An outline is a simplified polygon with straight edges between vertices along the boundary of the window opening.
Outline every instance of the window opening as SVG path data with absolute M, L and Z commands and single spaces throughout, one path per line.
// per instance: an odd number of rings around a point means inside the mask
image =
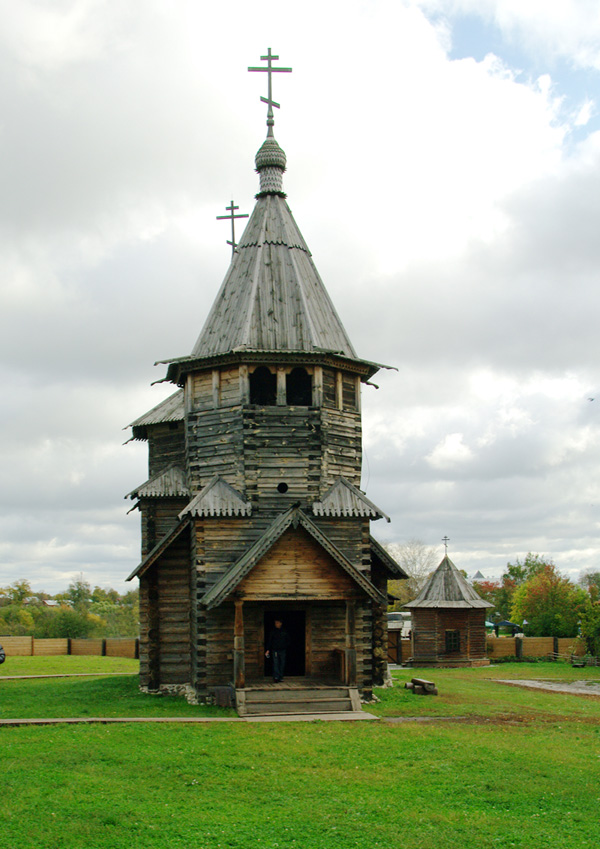
M 312 381 L 311 377 L 303 367 L 295 367 L 290 373 L 286 375 L 286 403 L 290 406 L 312 406 Z
M 446 652 L 455 652 L 460 651 L 460 631 L 456 630 L 445 630 L 445 646 Z
M 249 380 L 250 386 L 250 403 L 255 405 L 264 406 L 274 406 L 276 403 L 276 375 L 271 373 L 269 369 L 265 366 L 259 366 L 250 376 Z

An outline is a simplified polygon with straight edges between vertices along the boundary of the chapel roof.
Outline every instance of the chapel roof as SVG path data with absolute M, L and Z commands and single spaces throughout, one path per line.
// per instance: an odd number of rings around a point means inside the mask
M 459 571 L 447 555 L 430 577 L 419 595 L 415 600 L 404 605 L 408 609 L 421 608 L 482 608 L 493 607 L 493 604 L 482 599 Z
M 315 356 L 333 355 L 365 365 L 365 374 L 373 375 L 382 365 L 359 359 L 313 261 L 310 251 L 294 219 L 281 187 L 286 164 L 285 154 L 273 137 L 269 135 L 258 152 L 255 160 L 260 179 L 260 190 L 256 197 L 256 203 L 243 234 L 233 253 L 231 264 L 190 356 L 160 361 L 169 364 L 167 379 L 180 383 L 182 373 L 198 365 L 198 361 L 214 359 L 235 353 L 268 355 L 275 354 Z

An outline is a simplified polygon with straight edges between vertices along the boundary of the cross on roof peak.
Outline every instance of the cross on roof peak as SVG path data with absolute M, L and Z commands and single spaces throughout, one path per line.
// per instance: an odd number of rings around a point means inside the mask
M 279 56 L 271 53 L 270 46 L 266 56 L 261 56 L 260 59 L 267 62 L 267 66 L 252 67 L 248 67 L 248 71 L 253 72 L 266 72 L 268 75 L 268 94 L 267 98 L 261 96 L 260 100 L 268 105 L 267 118 L 267 126 L 268 128 L 267 137 L 273 137 L 274 116 L 273 107 L 280 108 L 280 104 L 274 101 L 272 97 L 272 74 L 280 72 L 287 73 L 292 73 L 292 68 L 273 67 L 272 62 L 279 60 Z
M 445 554 L 447 557 L 448 549 L 448 543 L 450 540 L 447 536 L 447 535 L 442 538 L 442 542 L 444 543 L 445 549 Z
M 239 207 L 235 205 L 232 198 L 230 205 L 225 207 L 229 214 L 224 216 L 216 216 L 216 220 L 222 220 L 231 219 L 231 241 L 227 240 L 227 242 L 232 248 L 232 258 L 236 251 L 237 245 L 235 238 L 235 219 L 248 218 L 250 214 L 235 214 L 235 210 L 239 210 Z

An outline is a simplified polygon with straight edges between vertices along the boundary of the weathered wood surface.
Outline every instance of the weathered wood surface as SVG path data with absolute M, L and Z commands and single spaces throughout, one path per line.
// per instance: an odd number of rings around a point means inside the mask
M 346 572 L 329 556 L 303 528 L 288 530 L 252 570 L 238 585 L 237 590 L 245 599 L 292 599 L 353 598 L 356 594 L 356 585 Z
M 485 609 L 449 609 L 416 608 L 412 609 L 412 662 L 417 664 L 461 665 L 486 659 Z M 448 651 L 446 645 L 446 631 L 459 631 L 459 646 L 457 650 Z

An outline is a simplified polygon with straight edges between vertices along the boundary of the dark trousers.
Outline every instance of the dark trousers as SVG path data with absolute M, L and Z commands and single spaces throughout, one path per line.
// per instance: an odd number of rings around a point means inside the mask
M 274 680 L 279 680 L 283 679 L 286 656 L 286 650 L 272 651 L 273 675 Z

